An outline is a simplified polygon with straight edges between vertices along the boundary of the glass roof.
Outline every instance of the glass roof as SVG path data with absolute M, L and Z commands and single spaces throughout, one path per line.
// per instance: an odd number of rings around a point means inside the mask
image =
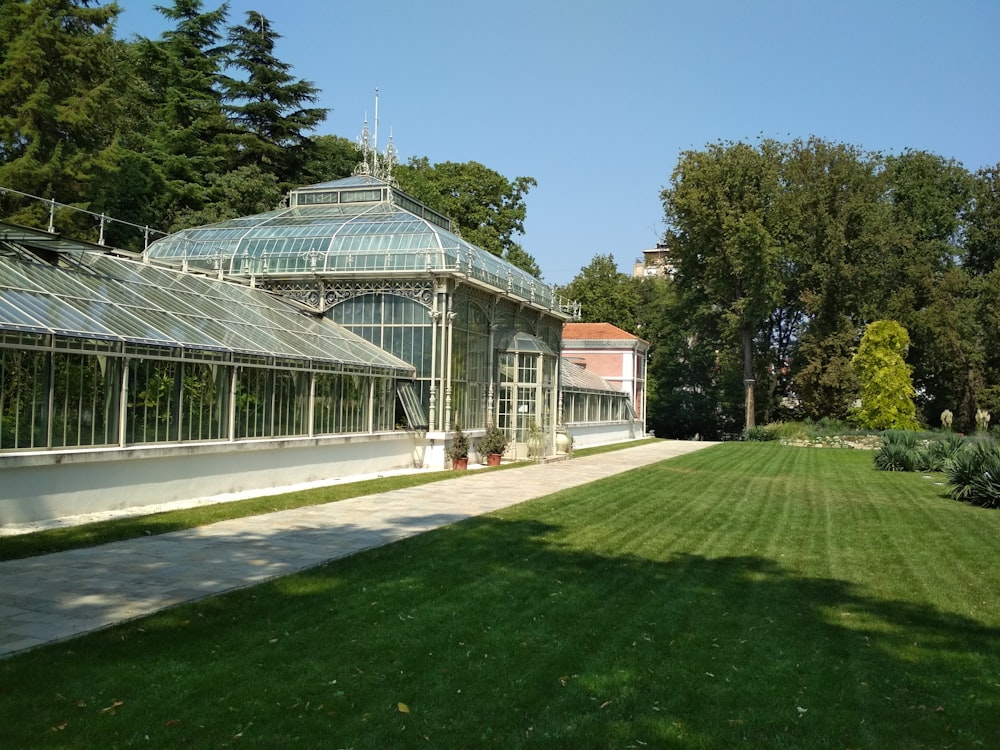
M 555 353 L 539 338 L 530 334 L 522 332 L 515 332 L 513 335 L 501 342 L 501 348 L 510 352 L 515 352 L 535 354 L 539 354 L 550 357 L 555 357 Z
M 460 273 L 541 306 L 559 310 L 559 303 L 550 287 L 519 268 L 467 242 L 446 228 L 449 220 L 382 181 L 364 175 L 292 190 L 289 208 L 185 230 L 152 243 L 146 252 L 151 259 L 196 269 L 242 276 L 337 275 L 366 275 L 407 274 L 448 271 Z
M 92 252 L 83 252 L 63 259 L 59 266 L 33 259 L 0 256 L 0 329 L 115 341 L 187 350 L 195 356 L 198 351 L 272 357 L 311 363 L 326 369 L 357 366 L 412 376 L 413 367 L 330 321 L 306 315 L 261 290 Z
M 617 390 L 603 378 L 570 360 L 566 358 L 560 358 L 560 387 L 566 390 L 611 393 L 627 396 L 624 392 Z

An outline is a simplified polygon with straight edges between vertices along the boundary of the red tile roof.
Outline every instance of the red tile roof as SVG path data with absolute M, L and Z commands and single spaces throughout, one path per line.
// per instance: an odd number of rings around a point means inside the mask
M 609 323 L 564 323 L 562 336 L 563 340 L 637 340 L 637 337 Z

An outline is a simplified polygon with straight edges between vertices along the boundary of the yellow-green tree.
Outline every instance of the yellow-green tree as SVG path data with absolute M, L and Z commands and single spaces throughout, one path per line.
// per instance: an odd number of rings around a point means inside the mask
M 871 429 L 918 429 L 914 399 L 915 391 L 911 376 L 911 368 L 905 363 L 905 357 L 910 341 L 908 333 L 902 325 L 893 320 L 878 320 L 869 324 L 863 336 L 857 352 L 851 360 L 851 367 L 860 384 L 861 405 L 852 412 L 859 427 Z

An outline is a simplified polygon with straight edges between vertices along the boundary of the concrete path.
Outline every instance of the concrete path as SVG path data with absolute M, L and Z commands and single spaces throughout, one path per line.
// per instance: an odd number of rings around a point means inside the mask
M 544 464 L 531 464 L 501 472 L 473 472 L 425 485 L 321 505 L 231 520 L 192 529 L 89 548 L 0 563 L 0 657 L 75 636 L 185 602 L 258 583 L 472 517 L 713 445 L 707 442 L 663 441 L 607 453 Z

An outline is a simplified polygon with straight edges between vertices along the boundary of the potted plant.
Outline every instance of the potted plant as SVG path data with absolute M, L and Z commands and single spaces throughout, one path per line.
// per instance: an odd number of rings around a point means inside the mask
M 491 425 L 486 431 L 482 439 L 477 443 L 476 447 L 479 454 L 486 457 L 486 466 L 496 466 L 500 464 L 501 458 L 507 447 L 508 443 L 508 437 L 502 430 L 494 425 Z
M 452 462 L 452 468 L 458 470 L 463 470 L 467 468 L 468 460 L 469 443 L 468 438 L 457 423 L 455 426 L 455 433 L 451 445 L 448 450 L 448 455 Z

